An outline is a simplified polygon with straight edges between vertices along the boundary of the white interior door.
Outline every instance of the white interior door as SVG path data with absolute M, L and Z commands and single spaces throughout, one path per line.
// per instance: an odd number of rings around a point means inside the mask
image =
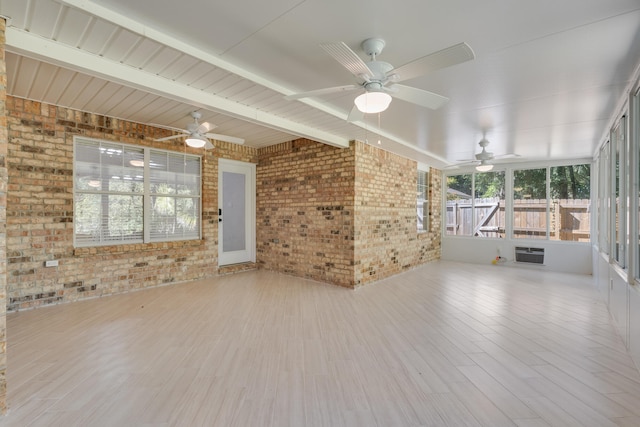
M 255 164 L 223 159 L 219 159 L 218 170 L 218 198 L 219 214 L 218 231 L 219 265 L 227 265 L 248 262 L 255 262 Z

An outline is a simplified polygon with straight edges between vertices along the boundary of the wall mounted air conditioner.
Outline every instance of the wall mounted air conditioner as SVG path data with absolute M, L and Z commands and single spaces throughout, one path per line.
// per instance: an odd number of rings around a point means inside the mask
M 537 264 L 544 264 L 544 248 L 520 247 L 515 247 L 515 261 L 518 262 Z

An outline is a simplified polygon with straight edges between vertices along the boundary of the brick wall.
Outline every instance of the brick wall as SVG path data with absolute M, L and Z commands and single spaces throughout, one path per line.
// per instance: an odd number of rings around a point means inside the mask
M 299 140 L 261 150 L 257 171 L 257 244 L 258 264 L 264 268 L 350 287 L 357 287 L 392 275 L 440 257 L 440 210 L 441 180 L 438 170 L 430 173 L 430 232 L 417 233 L 416 214 L 417 163 L 413 161 L 360 142 L 353 142 L 348 149 L 335 148 L 305 140 Z
M 256 174 L 257 202 L 257 263 L 263 268 L 349 287 L 353 287 L 353 246 L 354 154 L 353 147 L 345 149 L 334 147 L 302 139 L 261 149 Z
M 218 157 L 256 163 L 256 215 L 257 265 L 262 268 L 348 287 L 356 287 L 389 276 L 439 257 L 440 179 L 436 173 L 431 173 L 431 233 L 416 233 L 416 162 L 356 141 L 346 150 L 302 139 L 259 149 L 218 142 L 215 150 L 205 153 L 203 160 L 203 240 L 81 248 L 73 248 L 73 136 L 77 135 L 184 152 L 183 140 L 156 142 L 154 138 L 169 135 L 168 131 L 126 121 L 11 97 L 7 97 L 8 152 L 7 161 L 9 180 L 7 196 L 7 308 L 13 310 L 124 292 L 147 287 L 232 273 L 244 269 L 236 266 L 218 268 L 217 183 Z M 59 259 L 59 267 L 43 267 L 46 260 Z M 203 151 L 187 149 L 195 154 Z
M 355 286 L 360 286 L 401 272 L 440 257 L 440 211 L 441 180 L 439 171 L 433 170 L 430 174 L 429 196 L 430 200 L 429 219 L 430 223 L 429 232 L 417 232 L 416 216 L 417 164 L 413 161 L 358 141 L 355 146 L 356 163 L 355 180 L 355 261 L 354 278 Z
M 254 149 L 218 142 L 215 153 L 207 152 L 203 160 L 203 193 L 202 197 L 203 223 L 203 240 L 145 244 L 123 245 L 73 249 L 73 136 L 76 135 L 185 152 L 183 140 L 156 142 L 154 138 L 170 135 L 168 131 L 126 121 L 21 99 L 7 97 L 7 114 L 9 137 L 7 164 L 9 176 L 7 200 L 7 284 L 8 308 L 12 310 L 117 293 L 174 282 L 186 281 L 217 275 L 217 156 L 253 162 L 258 152 Z M 59 266 L 44 268 L 44 262 L 51 259 L 59 259 Z M 187 149 L 191 152 L 201 154 L 202 150 Z
M 0 343 L 0 413 L 5 414 L 7 409 L 6 400 L 6 303 L 6 288 L 7 284 L 6 275 L 6 204 L 7 200 L 6 196 L 8 179 L 6 166 L 7 146 L 6 96 L 6 86 L 7 82 L 5 56 L 5 37 L 6 21 L 0 17 L 0 226 Z

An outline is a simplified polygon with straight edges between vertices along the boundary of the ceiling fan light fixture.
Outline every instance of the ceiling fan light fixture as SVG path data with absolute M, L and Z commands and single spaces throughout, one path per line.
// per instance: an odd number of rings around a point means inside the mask
M 489 164 L 483 163 L 477 166 L 476 165 L 476 170 L 480 172 L 487 172 L 492 170 L 494 166 L 493 164 Z
M 191 135 L 187 137 L 185 141 L 188 146 L 194 148 L 201 148 L 205 146 L 206 142 L 206 140 L 202 137 L 198 135 Z
M 384 92 L 366 92 L 355 98 L 354 102 L 359 111 L 369 114 L 372 113 L 378 113 L 386 110 L 390 104 L 392 97 L 388 94 Z

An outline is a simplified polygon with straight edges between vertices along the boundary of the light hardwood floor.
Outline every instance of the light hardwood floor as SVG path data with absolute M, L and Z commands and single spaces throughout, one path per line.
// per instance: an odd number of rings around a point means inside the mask
M 8 415 L 0 420 L 2 426 L 495 426 L 640 426 L 640 376 L 612 324 L 605 305 L 592 288 L 591 277 L 541 272 L 529 269 L 435 262 L 355 291 L 264 271 L 251 272 L 8 315 Z

